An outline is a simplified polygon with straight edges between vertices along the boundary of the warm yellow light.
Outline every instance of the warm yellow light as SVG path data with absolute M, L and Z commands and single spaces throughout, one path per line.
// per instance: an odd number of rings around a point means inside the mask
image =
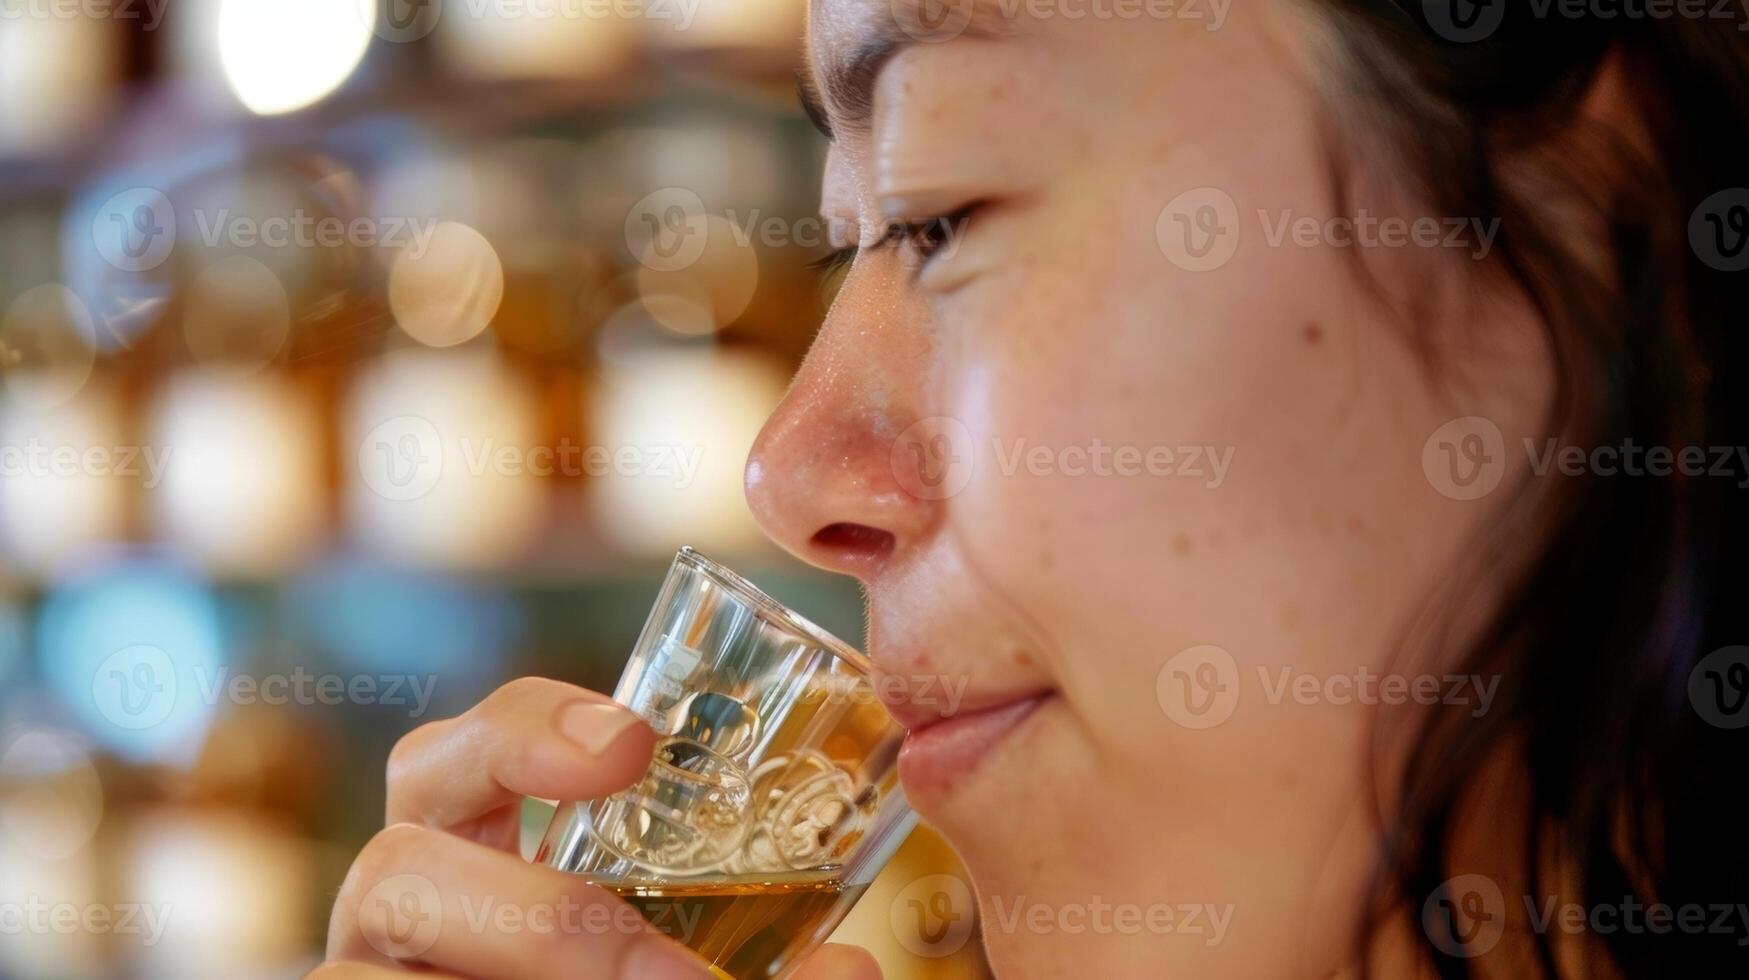
M 745 312 L 755 295 L 759 277 L 758 253 L 749 235 L 719 215 L 691 215 L 679 236 L 665 230 L 644 240 L 636 276 L 639 294 L 652 317 L 672 331 L 683 334 L 706 333 L 731 323 Z M 664 242 L 682 245 L 681 249 L 665 259 L 661 253 Z M 700 329 L 699 310 L 707 314 L 710 322 Z M 685 238 L 695 235 L 697 240 L 687 248 Z
M 118 66 L 124 63 L 115 50 L 120 33 L 112 30 L 115 24 L 93 17 L 28 16 L 31 5 L 15 5 L 1 9 L 15 11 L 10 15 L 0 12 L 0 146 L 12 151 L 38 151 L 58 147 L 91 122 L 110 97 Z
M 20 404 L 38 408 L 57 406 L 73 398 L 89 379 L 95 360 L 95 329 L 91 314 L 75 293 L 60 284 L 50 283 L 32 288 L 18 297 L 0 317 L 0 375 L 10 396 Z
M 140 929 L 137 934 L 111 936 L 116 952 L 147 976 L 172 976 L 189 980 L 232 980 L 239 977 L 284 976 L 300 974 L 307 940 L 306 911 L 316 896 L 314 873 L 318 856 L 307 841 L 287 836 L 269 821 L 237 810 L 163 810 L 131 814 L 124 831 L 123 890 L 129 900 L 159 912 L 155 935 Z
M 605 371 L 592 403 L 591 426 L 612 468 L 591 480 L 592 507 L 605 535 L 628 553 L 655 555 L 667 553 L 686 543 L 726 554 L 758 547 L 762 537 L 745 504 L 741 483 L 745 460 L 758 431 L 783 394 L 787 373 L 767 358 L 751 354 L 693 348 L 646 351 L 621 357 Z
M 545 78 L 600 77 L 626 67 L 638 50 L 640 23 L 620 15 L 612 3 L 565 2 L 481 4 L 477 2 L 446 5 L 435 39 L 440 51 L 465 72 L 486 77 Z
M 409 244 L 397 255 L 389 275 L 388 302 L 398 324 L 410 337 L 432 347 L 450 347 L 474 338 L 489 325 L 503 299 L 504 273 L 498 254 L 482 234 L 466 225 L 455 222 L 440 223 L 426 244 Z
M 396 351 L 369 367 L 357 379 L 346 410 L 344 453 L 348 479 L 347 508 L 352 532 L 377 555 L 396 563 L 451 568 L 497 567 L 519 556 L 539 532 L 546 517 L 544 476 L 555 460 L 542 454 L 537 398 L 526 382 L 500 362 L 493 350 L 442 351 L 415 348 Z
M 749 49 L 789 50 L 804 30 L 806 4 L 800 0 L 699 0 L 691 5 L 675 5 L 672 14 L 664 15 L 670 9 L 660 4 L 650 4 L 651 16 L 647 18 L 646 37 L 656 45 L 680 48 Z
M 303 108 L 325 97 L 341 85 L 362 60 L 372 38 L 376 15 L 375 0 L 224 0 L 219 8 L 217 36 L 221 66 L 231 87 L 244 106 L 259 114 L 277 114 Z
M 191 354 L 198 361 L 242 373 L 260 370 L 277 356 L 289 336 L 291 319 L 289 295 L 277 274 L 255 258 L 240 255 L 223 258 L 204 269 L 190 286 L 183 321 L 183 332 Z
M 84 747 L 74 737 L 50 730 L 24 730 L 0 754 L 0 833 L 9 833 L 20 846 L 45 860 L 63 860 L 84 848 L 94 834 L 103 812 L 103 793 L 99 776 Z
M 321 460 L 321 432 L 315 409 L 289 382 L 271 377 L 246 378 L 216 371 L 197 371 L 174 378 L 154 414 L 152 443 L 163 455 L 162 485 L 147 486 L 156 530 L 213 569 L 230 574 L 261 575 L 295 564 L 319 543 L 324 514 L 318 478 Z
M 113 390 L 101 385 L 87 385 L 77 399 L 48 409 L 0 399 L 0 547 L 9 565 L 47 574 L 77 562 L 89 550 L 120 538 L 125 530 L 128 497 L 134 486 L 162 468 L 162 454 L 155 448 L 141 447 L 124 435 L 120 407 Z

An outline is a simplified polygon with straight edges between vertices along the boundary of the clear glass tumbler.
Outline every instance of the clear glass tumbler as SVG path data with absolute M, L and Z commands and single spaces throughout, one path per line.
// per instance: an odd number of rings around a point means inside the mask
M 651 923 L 697 951 L 722 976 L 739 980 L 778 977 L 829 936 L 916 823 L 896 780 L 896 757 L 904 734 L 877 697 L 869 663 L 861 653 L 790 610 L 729 569 L 687 548 L 678 553 L 614 694 L 662 734 L 641 783 L 608 799 L 561 804 L 535 858 L 542 864 L 585 876 L 630 901 Z

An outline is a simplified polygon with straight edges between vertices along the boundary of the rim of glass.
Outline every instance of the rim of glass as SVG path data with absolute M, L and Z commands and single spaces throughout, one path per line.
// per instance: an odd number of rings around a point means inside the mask
M 682 546 L 675 558 L 675 563 L 684 563 L 709 577 L 721 587 L 747 602 L 760 612 L 776 620 L 779 624 L 799 632 L 866 675 L 873 675 L 873 665 L 864 654 L 771 596 L 746 578 L 724 565 L 705 556 L 690 546 Z

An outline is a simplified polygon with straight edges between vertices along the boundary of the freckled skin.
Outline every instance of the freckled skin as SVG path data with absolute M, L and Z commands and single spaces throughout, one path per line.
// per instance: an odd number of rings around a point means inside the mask
M 876 228 L 897 201 L 949 209 L 980 201 L 951 255 L 920 268 L 915 254 L 874 248 L 859 255 L 792 389 L 755 447 L 748 501 L 774 539 L 804 558 L 863 578 L 869 596 L 871 655 L 894 674 L 939 673 L 968 681 L 967 698 L 1055 694 L 973 770 L 943 785 L 911 787 L 923 817 L 947 835 L 973 875 L 986 917 L 1016 898 L 1062 906 L 1101 902 L 1214 904 L 1235 910 L 1225 938 L 990 930 L 985 941 L 999 976 L 1325 977 L 1345 963 L 1375 851 L 1368 739 L 1372 709 L 1362 704 L 1267 704 L 1257 678 L 1287 669 L 1322 677 L 1383 670 L 1401 653 L 1404 629 L 1462 558 L 1491 504 L 1443 497 L 1422 468 L 1422 447 L 1440 425 L 1470 414 L 1498 423 L 1509 444 L 1533 431 L 1551 389 L 1534 313 L 1478 277 L 1444 322 L 1402 324 L 1355 272 L 1354 256 L 1334 248 L 1269 247 L 1254 216 L 1331 217 L 1319 117 L 1317 33 L 1298 4 L 1235 4 L 1220 31 L 1177 21 L 1064 19 L 1022 24 L 1012 40 L 967 40 L 909 47 L 886 66 L 876 88 L 876 111 L 868 129 L 842 124 L 828 159 L 821 206 L 828 217 Z M 1231 451 L 1231 466 L 1218 486 L 1190 475 L 1077 476 L 1003 467 L 1007 447 L 1211 447 Z M 1239 246 L 1227 264 L 1200 273 L 1167 258 L 1157 233 L 1163 209 L 1181 193 L 1214 186 L 1234 199 L 1242 224 Z M 1214 644 L 1237 668 L 1240 706 L 1223 723 L 1194 730 L 1175 721 L 1164 700 L 1183 695 L 1164 668 L 1179 651 Z M 939 497 L 908 494 L 893 475 L 893 441 L 921 418 L 956 421 L 964 482 Z M 809 59 L 819 68 L 852 52 L 886 0 L 814 0 Z M 1474 341 L 1437 390 L 1423 372 L 1410 340 L 1415 330 L 1449 329 Z M 835 521 L 878 527 L 892 537 L 885 554 L 832 548 L 815 534 Z M 1469 285 L 1473 269 L 1448 255 L 1421 257 L 1447 282 Z M 1356 204 L 1382 210 L 1368 186 L 1356 187 Z

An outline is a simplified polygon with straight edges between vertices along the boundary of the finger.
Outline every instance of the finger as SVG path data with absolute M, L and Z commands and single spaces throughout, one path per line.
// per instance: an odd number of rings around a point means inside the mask
M 882 973 L 877 961 L 869 952 L 858 947 L 839 944 L 830 944 L 823 947 L 806 958 L 798 968 L 793 980 L 882 980 Z
M 386 823 L 410 822 L 451 828 L 493 813 L 527 796 L 569 801 L 599 798 L 631 785 L 648 767 L 656 736 L 637 716 L 605 696 L 576 686 L 539 678 L 526 678 L 504 685 L 462 716 L 421 726 L 400 740 L 389 758 Z
M 394 966 L 401 964 L 428 966 L 481 980 L 705 980 L 711 976 L 701 960 L 655 930 L 627 904 L 580 877 L 522 861 L 516 857 L 436 830 L 399 823 L 380 832 L 363 850 L 342 885 L 330 924 L 328 959 Z
M 304 980 L 403 980 L 411 974 L 404 970 L 372 964 L 353 962 L 331 961 L 319 966 L 305 976 Z M 426 971 L 418 974 L 422 980 L 462 980 L 454 975 Z

